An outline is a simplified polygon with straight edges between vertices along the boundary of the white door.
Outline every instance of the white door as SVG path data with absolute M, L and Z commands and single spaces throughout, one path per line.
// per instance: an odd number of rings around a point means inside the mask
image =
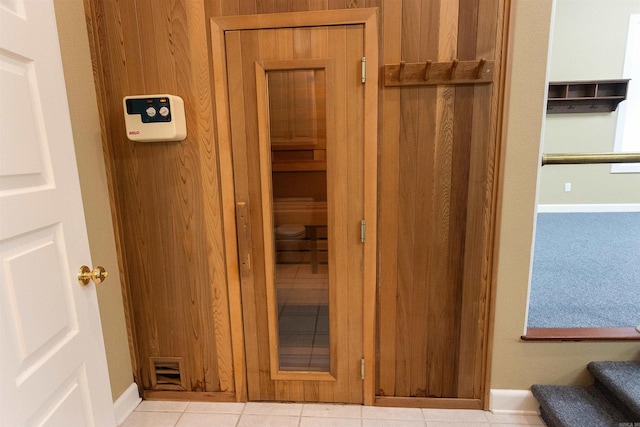
M 79 266 L 91 263 L 83 211 L 52 0 L 0 0 L 0 425 L 9 427 L 30 426 L 114 426 L 115 422 L 96 296 L 95 285 L 81 287 L 76 279 Z

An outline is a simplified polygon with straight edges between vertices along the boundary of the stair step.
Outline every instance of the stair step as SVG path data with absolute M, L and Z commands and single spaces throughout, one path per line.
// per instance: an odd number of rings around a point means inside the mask
M 597 427 L 616 426 L 631 422 L 624 414 L 619 411 L 599 392 L 595 386 L 569 386 L 533 385 L 531 391 L 540 404 L 541 416 L 550 427 Z
M 592 362 L 588 364 L 588 369 L 592 373 L 596 380 L 596 384 L 600 384 L 615 397 L 612 400 L 625 406 L 626 411 L 636 422 L 640 421 L 640 361 L 621 361 L 617 362 Z

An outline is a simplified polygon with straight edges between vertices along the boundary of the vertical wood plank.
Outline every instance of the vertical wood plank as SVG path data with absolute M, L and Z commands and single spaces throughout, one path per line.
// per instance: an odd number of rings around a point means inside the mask
M 290 394 L 292 400 L 299 401 L 305 401 L 306 396 L 305 392 L 304 381 L 287 381 Z
M 267 355 L 270 362 L 270 372 L 279 372 L 278 306 L 275 286 L 276 270 L 274 248 L 274 226 L 273 221 L 271 171 L 271 146 L 269 126 L 269 114 L 267 94 L 268 90 L 266 71 L 259 61 L 254 62 L 256 87 L 255 93 L 256 111 L 256 117 L 258 128 L 258 148 L 253 143 L 252 148 L 259 161 L 259 179 L 261 198 L 262 226 L 257 230 L 263 235 L 264 245 L 260 252 L 264 259 L 264 275 L 266 299 L 257 303 L 266 305 L 266 321 L 268 332 Z M 261 44 L 259 40 L 262 32 L 257 32 L 258 38 L 258 49 Z
M 210 302 L 212 328 L 214 332 L 216 364 L 220 391 L 227 392 L 234 392 L 233 362 L 228 304 L 228 296 L 226 282 L 222 269 L 216 267 L 225 265 L 222 234 L 222 225 L 217 161 L 218 157 L 213 142 L 213 117 L 209 68 L 211 63 L 202 58 L 208 58 L 207 45 L 201 44 L 188 44 L 190 57 L 201 59 L 192 63 L 192 73 L 194 80 L 192 87 L 194 102 L 192 113 L 196 119 L 194 125 L 198 131 L 197 146 L 199 150 L 197 157 L 200 161 L 200 168 L 202 183 L 202 195 L 204 215 L 204 226 L 207 251 L 202 253 L 207 257 L 205 262 L 211 287 L 207 296 Z M 207 32 L 202 17 L 206 15 L 203 5 L 189 4 L 187 11 L 188 33 L 187 40 L 198 39 L 206 36 Z M 205 389 L 210 390 L 215 389 L 215 377 L 209 377 Z M 207 346 L 206 352 L 211 351 L 211 347 Z M 206 310 L 201 314 L 206 317 Z M 206 365 L 205 372 L 210 368 Z M 210 328 L 205 328 L 204 334 Z M 206 193 L 212 197 L 205 197 Z
M 485 231 L 488 237 L 487 251 L 482 276 L 487 278 L 487 298 L 483 307 L 486 311 L 485 320 L 487 326 L 486 333 L 486 339 L 487 345 L 482 355 L 483 376 L 480 380 L 481 391 L 477 393 L 483 401 L 485 410 L 489 407 L 490 397 L 490 384 L 492 360 L 495 295 L 494 265 L 497 265 L 496 244 L 498 230 L 498 212 L 500 187 L 501 163 L 500 159 L 503 146 L 501 139 L 505 85 L 506 53 L 502 51 L 507 45 L 507 38 L 509 34 L 509 20 L 511 4 L 511 0 L 498 0 L 495 21 L 494 57 L 495 63 L 496 79 L 492 89 L 491 113 L 489 137 L 493 145 L 493 153 L 489 160 L 490 168 L 490 192 L 487 196 L 490 200 L 490 215 L 488 227 Z M 486 47 L 478 45 L 478 51 L 482 53 Z M 480 16 L 487 16 L 482 12 Z
M 271 0 L 255 0 L 256 4 L 256 13 L 262 14 L 267 13 L 274 13 L 275 11 L 275 2 Z
M 345 186 L 340 184 L 346 182 L 349 166 L 347 162 L 347 146 L 335 137 L 332 141 L 327 142 L 327 161 L 329 249 L 329 267 L 330 305 L 329 309 L 331 321 L 330 328 L 335 320 L 336 333 L 331 335 L 331 342 L 335 336 L 337 343 L 330 342 L 330 350 L 336 378 L 349 379 L 349 361 L 336 359 L 338 352 L 349 349 L 348 331 L 343 329 L 348 323 L 349 304 L 348 279 L 336 273 L 348 271 L 348 247 L 344 236 L 347 236 L 347 211 L 341 207 L 347 206 L 348 197 Z M 346 65 L 345 61 L 346 47 L 346 30 L 344 26 L 328 27 L 329 46 L 333 46 L 333 57 L 335 66 L 334 109 L 333 127 L 336 136 L 347 135 L 346 87 Z M 348 401 L 348 382 L 340 387 L 331 387 L 332 391 L 320 384 L 320 398 L 333 394 L 331 401 Z
M 204 17 L 206 21 L 204 24 L 207 27 L 209 23 L 207 18 L 219 16 L 223 16 L 222 8 L 222 4 L 225 0 L 202 0 L 202 4 L 204 8 L 204 13 L 203 17 Z
M 450 279 L 455 260 L 451 260 L 449 256 L 451 233 L 451 228 L 460 225 L 451 223 L 451 213 L 450 209 L 452 194 L 452 164 L 454 132 L 454 100 L 455 90 L 451 87 L 438 88 L 438 93 L 436 127 L 438 142 L 434 156 L 434 175 L 433 216 L 430 220 L 433 243 L 429 265 L 433 265 L 433 272 L 428 276 L 432 283 L 429 289 L 430 319 L 428 326 L 429 344 L 426 361 L 429 367 L 428 389 L 431 396 L 455 397 L 455 393 L 449 390 L 446 386 L 454 373 L 448 368 L 452 359 L 455 360 L 456 350 L 454 346 L 457 332 L 455 328 L 457 320 L 456 299 L 458 288 Z
M 327 0 L 328 2 L 328 9 L 344 9 L 348 8 L 350 0 Z
M 305 402 L 321 402 L 320 394 L 319 390 L 320 384 L 316 382 L 307 382 L 302 385 L 303 389 L 304 399 Z
M 417 131 L 419 124 L 419 110 L 420 88 L 402 88 L 401 93 L 401 125 L 399 167 L 400 171 L 399 182 L 399 198 L 398 259 L 398 318 L 396 343 L 396 394 L 403 396 L 411 396 L 411 389 L 412 336 L 414 307 L 412 298 L 414 285 L 413 276 L 413 255 L 415 248 L 416 201 L 417 145 Z M 417 35 L 420 30 L 420 12 L 421 2 L 413 0 L 405 0 L 403 4 L 402 41 L 402 60 L 409 62 L 418 62 L 420 55 L 420 43 Z
M 238 4 L 238 14 L 253 14 L 257 13 L 256 2 L 256 0 L 237 0 Z
M 328 32 L 326 28 L 309 28 L 310 42 L 310 56 L 313 58 L 326 58 L 330 56 L 329 51 L 330 51 L 328 43 Z
M 178 196 L 181 203 L 180 215 L 175 215 L 184 229 L 181 251 L 192 268 L 184 275 L 189 286 L 185 288 L 185 297 L 191 304 L 185 304 L 186 336 L 191 343 L 186 346 L 196 348 L 191 357 L 193 391 L 219 390 L 221 379 L 219 375 L 215 327 L 213 314 L 208 303 L 212 292 L 208 275 L 208 259 L 205 252 L 200 248 L 206 248 L 208 244 L 205 233 L 197 231 L 205 229 L 205 216 L 195 214 L 198 210 L 202 211 L 204 197 L 200 183 L 199 145 L 198 140 L 202 130 L 198 124 L 196 108 L 198 97 L 194 92 L 195 85 L 193 67 L 197 66 L 197 61 L 193 60 L 189 42 L 192 28 L 189 19 L 189 11 L 182 2 L 168 9 L 168 14 L 161 17 L 170 23 L 169 38 L 173 39 L 171 52 L 174 69 L 181 64 L 191 65 L 182 73 L 176 72 L 176 93 L 184 93 L 186 97 L 193 100 L 188 107 L 186 113 L 191 119 L 187 124 L 192 130 L 193 142 L 189 144 L 180 144 L 177 151 L 180 161 L 172 163 L 177 177 L 182 184 L 178 189 Z
M 476 142 L 469 123 L 472 123 L 474 112 L 473 87 L 457 87 L 455 101 L 456 115 L 454 124 L 455 128 L 453 159 L 453 167 L 456 172 L 453 176 L 452 185 L 451 216 L 452 231 L 449 255 L 452 263 L 456 262 L 457 268 L 451 270 L 450 279 L 459 288 L 456 295 L 458 311 L 465 311 L 462 306 L 463 294 L 469 291 L 466 287 L 475 285 L 464 281 L 464 256 L 466 248 L 473 243 L 465 240 L 467 224 L 467 216 L 469 188 L 469 173 L 472 161 L 470 157 L 472 147 Z M 478 21 L 478 4 L 468 0 L 460 0 L 459 7 L 458 56 L 460 60 L 475 58 Z M 464 374 L 464 370 L 473 370 L 473 367 L 458 366 L 458 373 L 459 377 L 457 387 L 463 382 L 473 381 L 470 376 Z M 460 329 L 461 321 L 458 314 L 456 329 Z M 464 345 L 465 340 L 461 337 L 459 345 Z M 459 268 L 461 261 L 463 268 Z
M 270 365 L 268 331 L 267 299 L 264 258 L 256 255 L 263 253 L 264 243 L 264 238 L 262 214 L 262 199 L 260 169 L 260 158 L 258 146 L 258 140 L 256 94 L 255 61 L 260 59 L 258 36 L 258 31 L 241 31 L 241 52 L 242 62 L 243 92 L 235 92 L 244 96 L 244 130 L 246 137 L 246 169 L 235 170 L 246 170 L 248 174 L 248 200 L 252 201 L 249 206 L 249 213 L 251 225 L 251 248 L 252 256 L 251 265 L 255 296 L 253 303 L 257 322 L 255 326 L 258 342 L 258 354 L 260 373 L 270 372 Z M 275 395 L 274 384 L 268 375 L 260 375 L 261 399 L 274 399 Z
M 191 211 L 196 201 L 191 186 L 192 179 L 183 175 L 188 169 L 177 165 L 191 165 L 191 143 L 185 143 L 175 147 L 163 143 L 153 151 L 154 163 L 160 165 L 160 173 L 170 182 L 178 182 L 180 185 L 174 185 L 171 192 L 163 192 L 166 199 L 159 198 L 160 205 L 169 207 L 170 214 L 159 218 L 168 220 L 159 228 L 176 230 L 179 237 L 172 245 L 170 236 L 164 235 L 163 264 L 169 266 L 172 259 L 180 264 L 192 267 L 185 271 L 168 267 L 168 278 L 171 283 L 179 283 L 183 286 L 167 287 L 168 303 L 178 301 L 182 303 L 174 304 L 175 310 L 171 317 L 181 323 L 177 327 L 180 333 L 167 335 L 169 342 L 163 354 L 174 354 L 182 356 L 185 361 L 185 367 L 189 375 L 190 391 L 205 391 L 206 379 L 199 373 L 203 372 L 203 351 L 204 347 L 197 337 L 202 335 L 201 326 L 198 322 L 199 307 L 197 301 L 201 300 L 197 286 L 193 286 L 193 280 L 189 271 L 201 271 L 192 256 L 197 254 L 189 247 L 194 240 L 198 244 L 199 236 L 190 236 L 188 229 L 193 218 Z M 170 71 L 175 70 L 175 64 L 181 60 L 191 61 L 188 55 L 182 55 L 186 44 L 184 34 L 184 13 L 180 8 L 173 9 L 167 2 L 159 2 L 153 10 L 143 9 L 142 3 L 137 5 L 139 11 L 152 17 L 150 24 L 154 27 L 155 31 L 142 26 L 142 34 L 149 33 L 155 36 L 147 40 L 142 35 L 142 49 L 145 69 L 159 68 L 158 64 L 165 64 Z M 175 72 L 165 74 L 158 69 L 156 78 L 147 84 L 148 91 L 156 94 L 163 83 L 170 93 L 178 93 L 188 98 L 188 81 L 178 78 Z M 165 37 L 173 39 L 174 43 L 170 45 L 165 42 Z M 164 48 L 151 49 L 154 43 Z M 191 118 L 190 112 L 187 108 L 184 113 Z M 198 129 L 190 120 L 191 129 Z M 155 51 L 155 55 L 146 53 Z M 183 349 L 191 349 L 187 353 Z
M 222 11 L 221 15 L 224 16 L 231 16 L 240 14 L 240 10 L 239 7 L 240 3 L 236 0 L 220 0 L 221 2 L 221 11 Z
M 428 220 L 431 224 L 432 245 L 429 265 L 433 267 L 429 275 L 430 284 L 428 290 L 431 311 L 428 326 L 429 345 L 426 362 L 428 366 L 428 396 L 452 397 L 456 394 L 447 386 L 454 374 L 449 367 L 456 354 L 455 344 L 457 333 L 456 324 L 457 320 L 456 299 L 458 288 L 451 280 L 451 273 L 456 267 L 448 256 L 451 237 L 451 227 L 457 227 L 461 224 L 450 224 L 450 202 L 452 195 L 451 183 L 452 177 L 452 157 L 454 130 L 453 125 L 455 109 L 454 102 L 455 88 L 444 85 L 437 88 L 437 97 L 434 101 L 437 105 L 435 122 L 436 142 L 433 167 L 434 174 L 432 202 L 433 204 L 432 217 Z M 439 12 L 439 31 L 438 56 L 439 60 L 451 60 L 457 58 L 456 43 L 457 45 L 458 16 L 457 1 L 443 0 Z
M 347 182 L 347 192 L 348 196 L 346 238 L 349 256 L 348 277 L 348 307 L 362 307 L 363 301 L 363 287 L 364 249 L 360 239 L 360 221 L 364 219 L 364 155 L 364 120 L 363 113 L 364 95 L 359 66 L 363 53 L 364 42 L 363 26 L 350 25 L 346 27 L 346 46 L 345 81 L 347 129 L 347 161 L 348 165 Z M 348 330 L 349 340 L 348 356 L 349 388 L 349 403 L 362 403 L 363 395 L 363 385 L 360 373 L 360 361 L 363 356 L 363 309 L 357 310 L 351 308 L 349 312 Z
M 146 242 L 139 242 L 139 248 L 130 248 L 125 252 L 130 243 L 120 237 L 121 247 L 123 251 L 123 267 L 141 265 L 141 269 L 136 269 L 138 276 L 130 276 L 125 282 L 131 302 L 131 329 L 135 344 L 134 351 L 138 364 L 134 368 L 134 375 L 141 384 L 146 384 L 149 388 L 148 365 L 149 349 L 143 342 L 149 337 L 144 333 L 149 331 L 146 327 L 153 322 L 153 314 L 148 307 L 141 307 L 137 304 L 136 291 L 149 286 L 148 282 L 136 280 L 141 277 L 151 277 L 152 267 L 144 253 Z M 113 74 L 102 74 L 105 82 L 105 111 L 118 100 L 120 93 L 111 89 L 120 83 L 122 92 L 131 92 L 126 70 L 127 56 L 123 48 L 124 32 L 119 8 L 103 7 L 105 26 L 113 29 L 107 37 L 105 52 L 107 68 L 113 67 Z M 115 135 L 125 135 L 124 123 L 119 122 L 111 126 L 112 135 L 103 139 L 103 148 L 110 156 L 112 177 L 138 178 L 140 168 L 138 160 L 134 155 L 135 149 L 132 145 L 123 143 L 122 138 Z M 123 187 L 112 181 L 111 185 L 112 189 L 111 193 L 115 206 L 112 213 L 119 211 L 119 206 L 130 206 L 137 214 L 132 222 L 124 220 L 121 215 L 113 215 L 121 226 L 119 237 L 128 235 L 135 229 L 142 230 L 143 219 L 140 192 L 145 190 L 135 186 L 127 192 Z M 120 157 L 123 162 L 117 162 Z
M 295 1 L 291 0 L 290 10 L 293 12 L 307 11 L 310 10 L 310 0 L 303 0 Z
M 225 260 L 227 264 L 217 267 L 226 272 L 229 300 L 229 312 L 231 320 L 231 344 L 233 349 L 234 371 L 234 382 L 237 400 L 244 400 L 248 397 L 247 384 L 247 375 L 248 365 L 245 358 L 245 339 L 244 335 L 239 263 L 237 257 L 232 255 L 238 254 L 237 239 L 228 236 L 237 236 L 235 218 L 236 214 L 234 189 L 232 185 L 233 175 L 230 118 L 227 73 L 227 67 L 224 36 L 223 30 L 215 23 L 211 23 L 211 38 L 213 65 L 213 82 L 215 89 L 215 112 L 218 125 L 216 131 L 220 170 L 221 193 L 220 202 L 225 211 L 223 216 L 224 248 L 226 254 L 231 254 Z
M 328 9 L 328 0 L 309 0 L 309 10 L 324 10 Z
M 435 138 L 435 127 L 437 100 L 437 87 L 422 87 L 417 105 L 419 118 L 417 130 L 415 191 L 416 195 L 415 208 L 415 244 L 412 258 L 413 282 L 413 292 L 412 297 L 413 309 L 412 316 L 414 325 L 424 325 L 411 330 L 412 349 L 411 354 L 411 367 L 410 396 L 425 397 L 429 395 L 437 395 L 437 391 L 427 389 L 428 379 L 436 372 L 430 372 L 432 359 L 427 360 L 427 350 L 431 346 L 433 338 L 429 333 L 431 307 L 436 301 L 429 301 L 429 289 L 435 286 L 439 287 L 443 285 L 428 280 L 428 272 L 442 267 L 428 264 L 430 251 L 433 250 L 433 236 L 428 233 L 429 227 L 433 222 L 433 206 L 432 202 L 434 177 L 433 156 L 438 142 Z M 420 25 L 418 55 L 421 62 L 438 56 L 438 49 L 440 14 L 440 1 L 421 3 L 419 11 Z
M 364 327 L 363 346 L 365 362 L 363 386 L 363 404 L 368 405 L 373 405 L 375 401 L 376 367 L 377 363 L 376 354 L 376 328 L 377 263 L 378 223 L 377 218 L 378 196 L 377 192 L 378 166 L 377 162 L 378 146 L 377 136 L 378 132 L 378 111 L 377 86 L 365 83 L 364 94 L 364 216 L 369 228 L 364 246 L 364 261 L 365 265 L 363 273 L 364 282 L 363 299 L 363 323 Z M 367 19 L 364 30 L 364 55 L 372 64 L 378 64 L 379 53 L 377 36 L 379 36 L 377 21 L 378 17 L 374 15 Z M 378 82 L 378 67 L 368 67 L 366 71 L 366 80 L 370 82 Z
M 277 31 L 276 40 L 277 46 L 277 50 L 278 54 L 276 59 L 281 60 L 293 59 L 294 50 L 293 29 L 281 29 Z
M 492 101 L 493 86 L 475 88 L 474 99 L 473 132 L 477 139 L 470 152 L 471 162 L 469 177 L 469 197 L 467 217 L 468 225 L 466 239 L 470 243 L 465 252 L 465 271 L 463 279 L 464 289 L 461 306 L 461 341 L 459 361 L 461 372 L 459 383 L 459 393 L 464 396 L 482 397 L 484 385 L 485 361 L 483 356 L 486 352 L 487 320 L 488 313 L 487 306 L 489 287 L 489 263 L 486 255 L 490 253 L 491 216 L 495 149 L 495 136 L 489 123 L 495 122 L 496 117 Z M 494 57 L 496 46 L 499 42 L 497 36 L 498 1 L 488 1 L 478 6 L 478 22 L 484 24 L 478 26 L 476 49 L 482 57 Z
M 231 131 L 233 138 L 232 150 L 234 168 L 247 168 L 247 139 L 245 130 L 244 111 L 244 97 L 238 97 L 237 102 L 231 103 L 230 116 Z M 261 364 L 258 356 L 259 340 L 257 335 L 245 334 L 246 362 L 249 399 L 261 399 L 263 392 L 260 376 Z M 241 267 L 243 318 L 243 322 L 253 325 L 258 322 L 255 283 L 252 270 L 245 264 Z M 243 93 L 245 81 L 243 74 L 242 55 L 227 55 L 228 78 L 229 92 L 234 93 Z M 238 212 L 240 216 L 246 216 L 250 213 L 249 200 L 249 180 L 246 174 L 235 176 L 235 199 L 242 204 L 243 211 Z M 226 51 L 242 52 L 242 41 L 240 32 L 233 32 L 226 35 Z M 238 230 L 238 236 L 251 235 L 252 224 L 247 220 L 239 221 Z M 241 261 L 252 251 L 246 239 L 238 238 Z
M 485 125 L 490 114 L 489 107 L 491 88 L 487 87 L 484 91 L 476 89 L 472 127 L 474 130 L 475 140 L 468 157 L 472 158 L 469 175 L 470 184 L 467 216 L 466 241 L 464 260 L 463 292 L 461 296 L 460 343 L 459 365 L 461 372 L 459 383 L 459 394 L 465 397 L 479 397 L 481 382 L 477 382 L 483 369 L 478 358 L 482 352 L 486 341 L 479 338 L 477 334 L 484 338 L 486 313 L 481 309 L 486 302 L 488 284 L 483 256 L 487 249 L 487 243 L 484 233 L 488 226 L 488 217 L 491 199 L 487 195 L 487 179 L 488 155 L 490 150 L 488 136 L 489 128 Z M 464 330 L 467 326 L 471 330 Z
M 128 188 L 124 186 L 118 188 L 122 195 L 122 200 L 126 205 L 137 208 L 139 220 L 135 223 L 127 222 L 123 229 L 124 235 L 146 235 L 151 227 L 160 227 L 158 218 L 148 222 L 142 220 L 151 213 L 150 207 L 143 202 L 143 193 L 155 195 L 154 176 L 143 176 L 142 172 L 152 166 L 151 151 L 146 147 L 136 147 L 120 137 L 112 141 L 119 153 L 124 155 L 122 163 L 116 163 L 117 175 L 124 176 L 127 182 L 138 182 L 139 185 Z M 139 46 L 140 40 L 131 34 L 137 34 L 134 4 L 107 7 L 114 13 L 110 17 L 116 29 L 121 26 L 118 48 L 122 57 L 120 78 L 128 83 L 127 91 L 144 90 L 144 79 L 131 70 L 142 67 L 142 59 L 135 53 Z M 129 261 L 130 265 L 140 265 L 145 266 L 129 279 L 137 286 L 132 287 L 133 300 L 137 302 L 145 295 L 153 292 L 153 259 L 160 259 L 157 249 L 161 247 L 158 236 L 143 241 L 126 241 L 132 250 L 128 255 L 132 257 Z M 141 337 L 151 337 L 151 341 L 146 341 L 147 345 L 143 344 L 139 350 L 143 383 L 147 388 L 151 387 L 149 376 L 149 357 L 160 353 L 161 345 L 158 335 L 158 324 L 164 325 L 162 315 L 154 312 L 153 307 L 146 304 L 137 308 L 134 318 Z M 113 93 L 112 103 L 118 102 L 120 93 Z M 158 295 L 161 302 L 165 294 Z M 160 271 L 164 278 L 167 271 Z M 137 225 L 141 227 L 135 231 Z
M 291 388 L 288 381 L 276 381 L 274 388 L 275 388 L 274 393 L 275 399 L 282 401 L 291 401 L 296 399 L 291 396 Z
M 310 54 L 312 58 L 327 58 L 332 56 L 328 47 L 329 32 L 327 28 L 310 29 Z M 304 400 L 309 402 L 326 401 L 331 401 L 333 398 L 332 385 L 312 382 L 304 382 L 303 386 Z M 326 111 L 326 121 L 325 128 L 329 129 L 327 132 L 327 141 L 335 141 L 335 132 L 330 125 L 334 119 L 333 115 L 334 111 L 333 105 L 325 105 Z M 326 103 L 335 103 L 335 98 L 329 93 L 325 100 Z M 335 343 L 330 343 L 330 355 L 335 357 Z M 330 333 L 336 326 L 335 319 L 330 317 Z M 331 310 L 335 300 L 330 293 L 329 306 Z M 325 79 L 331 79 L 330 70 L 325 70 Z M 329 266 L 333 262 L 330 257 Z M 330 83 L 327 87 L 334 87 Z M 330 182 L 327 182 L 328 187 Z
M 400 116 L 400 88 L 382 88 L 380 98 L 380 111 L 379 115 L 380 129 L 379 179 L 378 179 L 380 199 L 386 202 L 379 205 L 378 250 L 380 263 L 378 280 L 379 294 L 377 317 L 379 366 L 377 372 L 376 394 L 384 396 L 396 396 L 396 339 L 397 311 L 396 302 L 397 296 L 398 252 L 399 158 Z M 383 37 L 381 63 L 398 63 L 401 59 L 401 39 L 403 0 L 392 6 L 388 3 L 382 3 L 382 25 Z
M 194 86 L 193 97 L 198 103 L 194 102 L 192 113 L 197 119 L 195 124 L 199 136 L 198 141 L 201 177 L 203 189 L 202 198 L 205 215 L 204 220 L 204 228 L 207 241 L 206 265 L 209 271 L 210 291 L 207 296 L 211 303 L 212 327 L 216 344 L 217 369 L 220 391 L 232 392 L 236 390 L 233 373 L 234 364 L 233 359 L 231 329 L 228 305 L 229 299 L 224 273 L 221 267 L 225 265 L 223 233 L 218 164 L 218 158 L 213 141 L 214 133 L 211 125 L 213 118 L 211 91 L 210 63 L 202 60 L 208 58 L 206 46 L 202 44 L 189 44 L 191 58 L 199 58 L 193 65 Z M 207 32 L 201 17 L 205 15 L 202 7 L 195 4 L 188 9 L 189 29 L 188 40 L 198 39 L 206 36 Z M 210 328 L 206 328 L 202 333 L 206 334 Z M 205 372 L 211 367 L 203 366 Z M 237 366 L 237 370 L 243 370 L 242 366 Z
M 293 59 L 297 59 L 308 58 L 311 54 L 311 36 L 310 29 L 306 28 L 293 28 Z
M 454 136 L 455 88 L 446 86 L 438 89 L 438 109 L 437 126 L 438 140 L 443 142 L 438 151 L 436 165 L 441 168 L 438 174 L 439 178 L 439 185 L 436 189 L 438 210 L 434 219 L 435 224 L 443 224 L 444 232 L 438 235 L 436 263 L 446 266 L 450 269 L 458 268 L 447 257 L 450 239 L 449 232 L 451 226 L 449 209 L 451 196 L 452 171 L 452 153 Z M 456 386 L 457 371 L 455 366 L 458 340 L 457 319 L 459 312 L 457 306 L 457 298 L 458 288 L 455 283 L 449 282 L 450 272 L 442 269 L 434 280 L 434 284 L 445 280 L 448 284 L 448 288 L 442 297 L 446 303 L 448 314 L 448 322 L 445 334 L 438 333 L 435 327 L 429 332 L 438 338 L 444 353 L 440 360 L 443 360 L 438 378 L 441 384 L 441 397 L 456 397 Z M 459 13 L 457 0 L 446 0 L 441 3 L 439 57 L 443 60 L 454 60 L 457 56 L 457 28 Z M 432 288 L 432 298 L 437 298 L 437 289 Z

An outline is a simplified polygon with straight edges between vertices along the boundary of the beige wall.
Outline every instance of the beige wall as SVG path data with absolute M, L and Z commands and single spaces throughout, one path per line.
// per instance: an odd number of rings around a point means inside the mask
M 90 54 L 82 0 L 54 0 L 71 119 L 90 246 L 93 266 L 103 265 L 110 275 L 108 279 L 97 287 L 97 292 L 108 364 L 112 395 L 115 401 L 133 383 L 132 368 L 126 330 L 118 267 L 102 147 L 99 119 L 92 73 Z
M 550 81 L 559 81 L 611 79 L 622 79 L 629 19 L 629 15 L 640 13 L 640 0 L 557 0 L 553 37 L 551 45 Z M 611 173 L 611 165 L 547 166 L 541 170 L 539 204 L 597 204 L 640 203 L 640 173 Z M 544 142 L 544 152 L 613 152 L 617 117 L 617 111 L 612 113 L 547 115 Z M 564 192 L 564 183 L 572 183 L 572 192 Z
M 552 0 L 513 0 L 510 81 L 505 129 L 506 140 L 499 247 L 498 258 L 496 311 L 491 389 L 528 389 L 533 383 L 583 383 L 588 381 L 584 367 L 589 360 L 612 360 L 636 358 L 640 356 L 640 346 L 636 343 L 525 343 L 520 340 L 525 321 L 534 212 L 545 86 L 547 45 Z M 110 279 L 98 288 L 98 293 L 113 396 L 116 400 L 133 381 L 128 347 L 102 151 L 82 0 L 56 0 L 56 8 L 71 114 L 93 261 L 104 265 L 111 274 Z
M 552 0 L 514 0 L 511 27 L 509 77 L 505 129 L 506 134 L 505 161 L 502 189 L 495 320 L 491 389 L 529 389 L 532 384 L 583 384 L 591 381 L 585 369 L 587 362 L 594 360 L 628 360 L 640 357 L 640 345 L 636 342 L 619 343 L 613 342 L 566 342 L 546 343 L 521 341 L 525 323 L 536 195 L 536 179 L 544 113 L 546 62 Z

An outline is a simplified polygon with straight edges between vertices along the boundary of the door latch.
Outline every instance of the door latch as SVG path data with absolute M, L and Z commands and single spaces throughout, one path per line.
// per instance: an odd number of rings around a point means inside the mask
M 84 265 L 80 267 L 78 274 L 78 281 L 81 286 L 87 286 L 91 280 L 97 284 L 102 283 L 108 276 L 108 272 L 104 268 L 100 266 L 97 267 L 92 271 L 88 266 Z

